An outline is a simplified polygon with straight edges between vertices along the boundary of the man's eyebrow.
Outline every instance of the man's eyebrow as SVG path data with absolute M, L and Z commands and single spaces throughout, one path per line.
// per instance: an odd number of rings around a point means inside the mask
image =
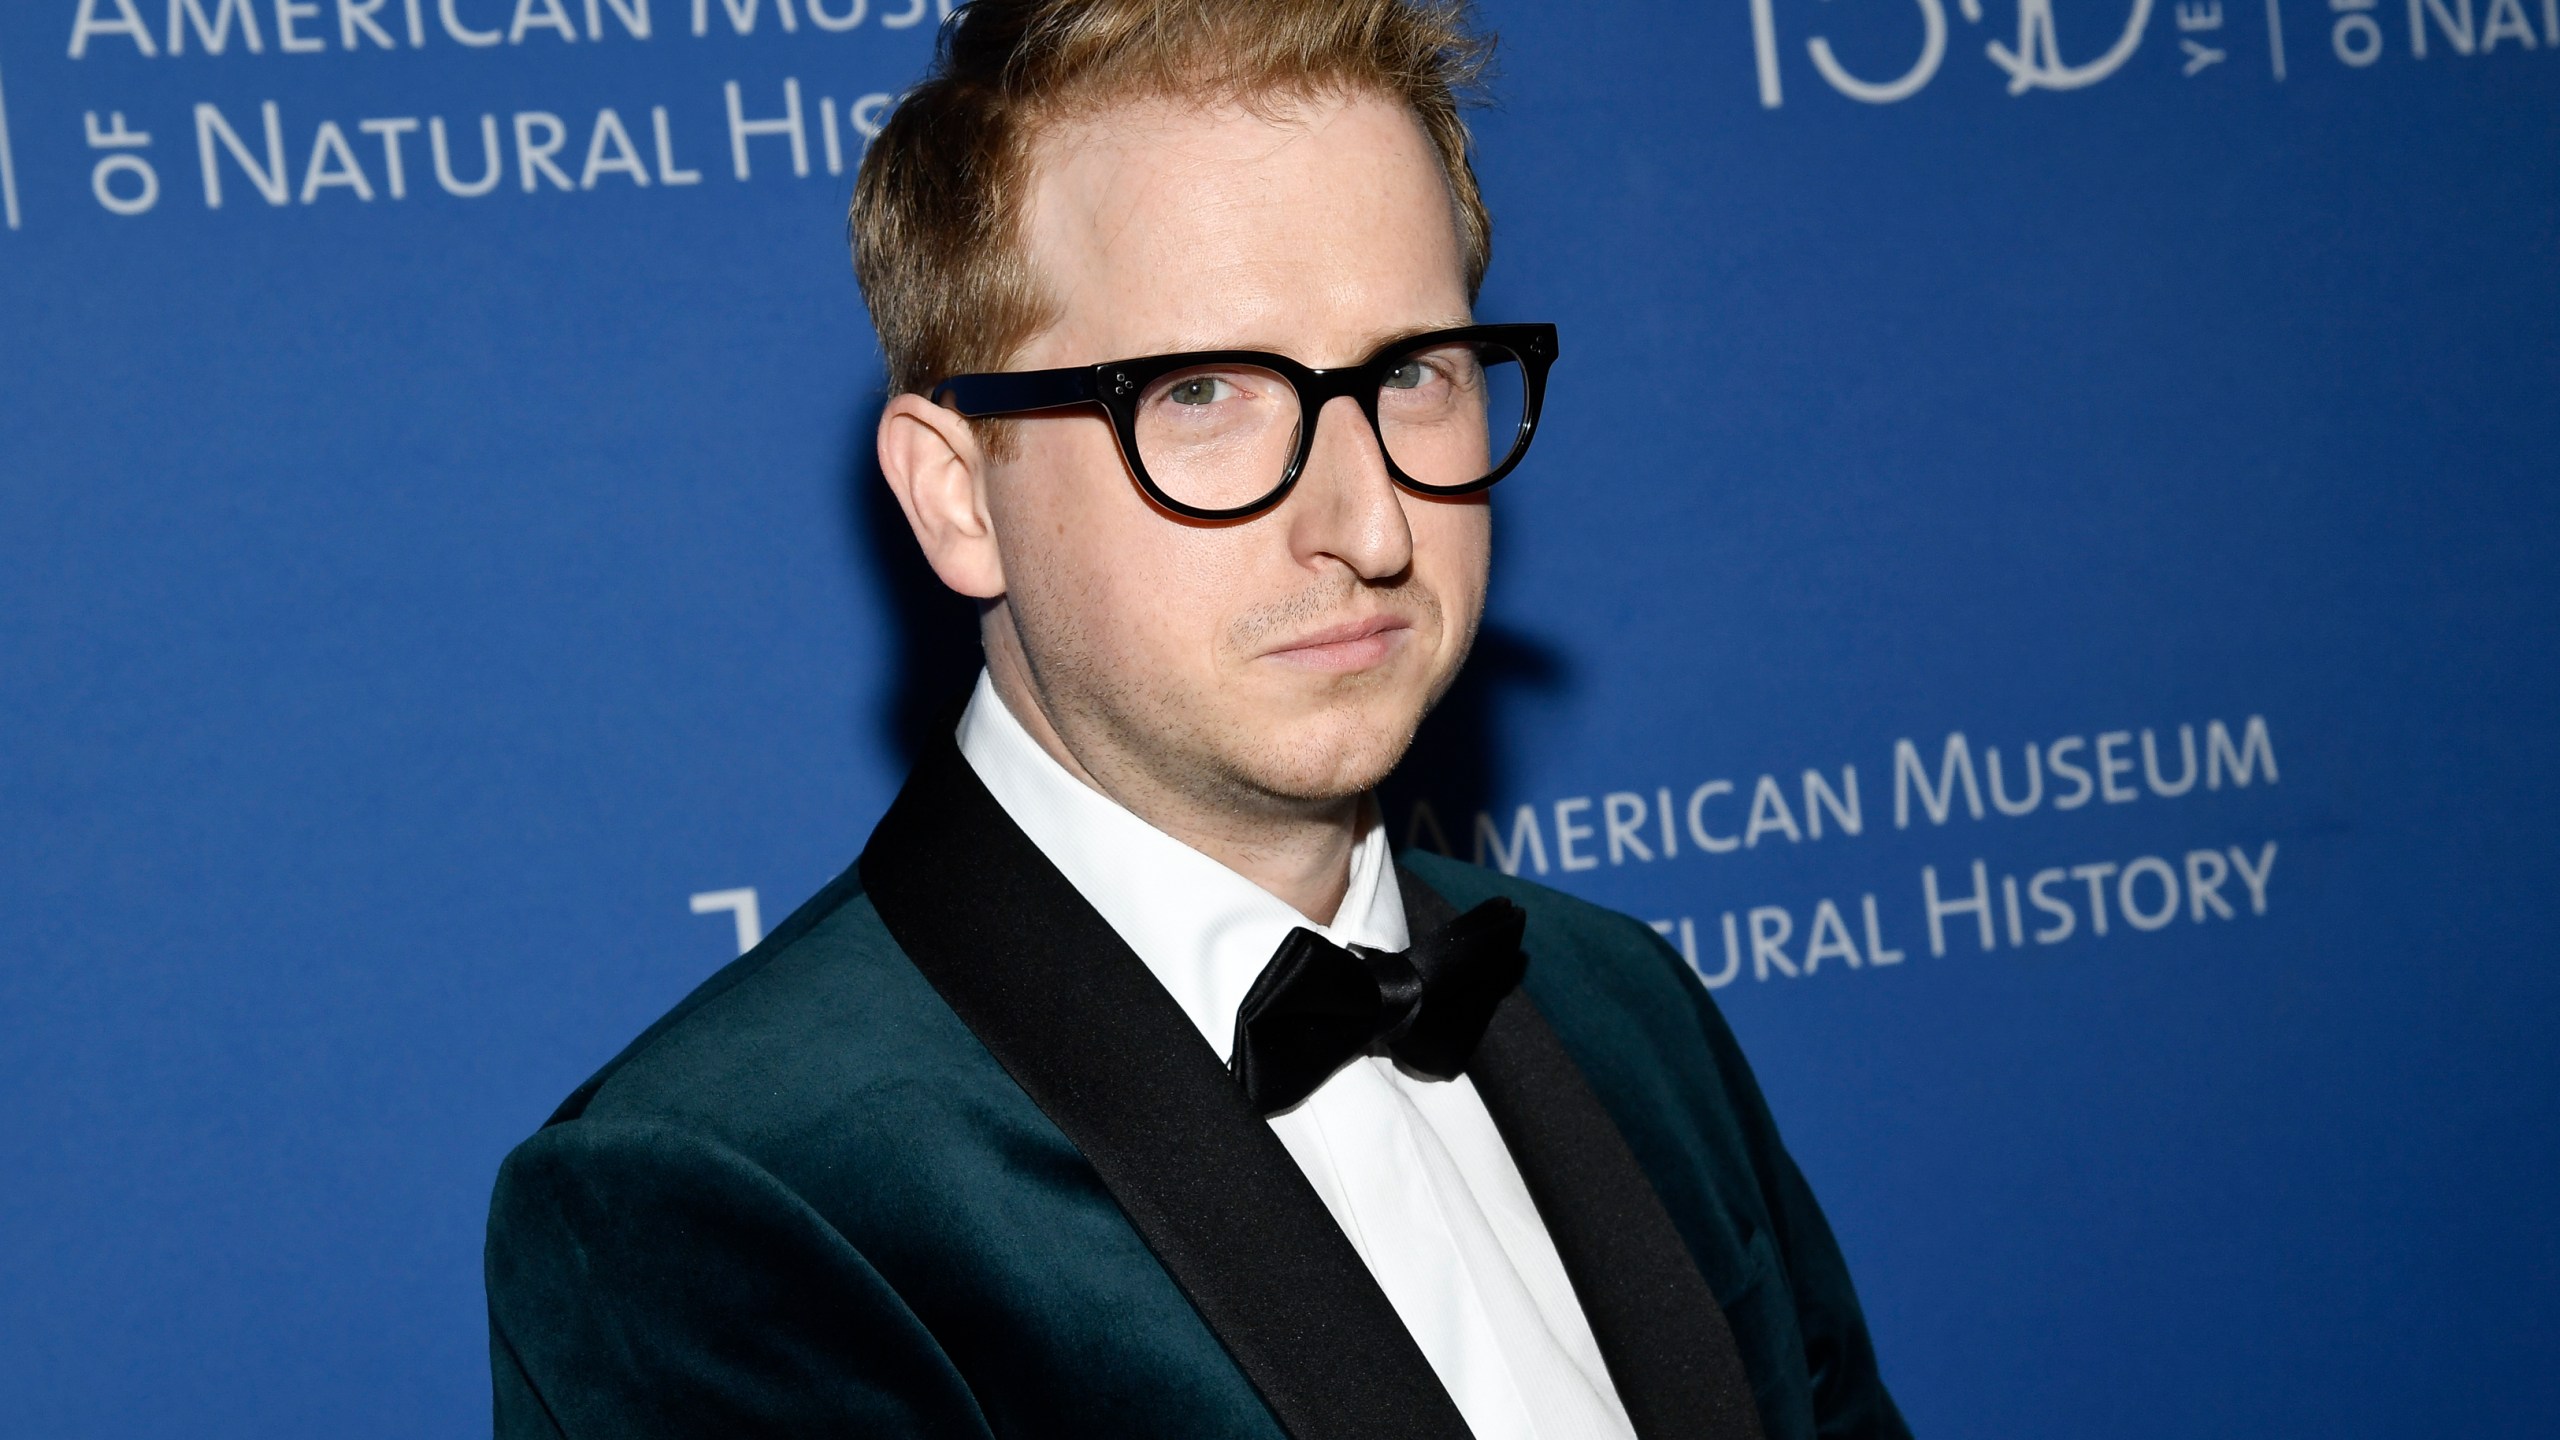
M 1351 365 L 1383 348 L 1410 337 L 1471 325 L 1471 317 L 1461 315 L 1385 327 L 1367 333 L 1353 344 L 1350 355 L 1333 363 Z M 1241 337 L 1209 338 L 1196 336 L 1170 343 L 1152 353 L 1170 354 L 1219 351 L 1252 351 L 1288 355 L 1305 363 L 1315 363 L 1267 335 Z
M 1438 319 L 1423 323 L 1373 331 L 1362 343 L 1362 354 L 1369 354 L 1400 341 L 1424 334 L 1463 327 L 1472 323 L 1472 317 L 1461 315 L 1454 318 Z

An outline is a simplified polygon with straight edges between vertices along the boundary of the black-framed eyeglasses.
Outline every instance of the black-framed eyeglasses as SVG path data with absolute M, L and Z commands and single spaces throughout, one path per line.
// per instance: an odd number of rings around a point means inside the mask
M 1515 469 L 1531 442 L 1558 339 L 1555 325 L 1534 323 L 1465 326 L 1395 340 L 1356 365 L 1316 370 L 1284 355 L 1245 350 L 1189 352 L 1038 371 L 985 373 L 954 377 L 934 386 L 930 399 L 975 419 L 1094 404 L 1109 414 L 1123 458 L 1146 494 L 1171 512 L 1202 521 L 1238 520 L 1267 510 L 1287 497 L 1311 454 L 1315 426 L 1307 421 L 1334 398 L 1349 396 L 1367 416 L 1392 479 L 1418 494 L 1450 497 L 1484 490 Z

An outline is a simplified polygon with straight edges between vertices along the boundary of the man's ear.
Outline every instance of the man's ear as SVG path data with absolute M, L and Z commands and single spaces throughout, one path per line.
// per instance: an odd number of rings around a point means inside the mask
M 993 599 L 1005 594 L 1005 583 L 983 489 L 988 460 L 965 418 L 915 393 L 893 396 L 882 414 L 876 436 L 879 465 L 933 571 L 951 589 L 974 599 Z

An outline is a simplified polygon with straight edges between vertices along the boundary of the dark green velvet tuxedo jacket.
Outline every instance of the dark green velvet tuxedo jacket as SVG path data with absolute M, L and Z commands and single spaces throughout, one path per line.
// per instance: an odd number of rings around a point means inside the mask
M 1168 994 L 1008 818 L 949 744 L 929 751 L 860 862 L 582 1085 L 500 1170 L 486 1247 L 497 1430 L 502 1437 L 756 1436 L 1466 1437 L 1466 1425 L 1321 1202 Z M 1539 1205 L 1640 1436 L 1903 1436 L 1836 1245 L 1712 1000 L 1675 953 L 1644 925 L 1525 882 L 1417 853 L 1400 876 L 1417 925 L 1501 895 L 1528 911 L 1526 992 L 1505 1003 L 1469 1070 Z

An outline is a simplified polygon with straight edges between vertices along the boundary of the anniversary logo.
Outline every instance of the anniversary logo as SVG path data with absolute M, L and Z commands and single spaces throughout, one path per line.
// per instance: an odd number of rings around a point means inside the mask
M 2092 7 L 2072 6 L 2073 28 L 2067 42 L 2052 0 L 2015 0 L 2014 40 L 1988 39 L 1981 52 L 2012 94 L 2085 89 L 2123 71 L 2143 46 L 2156 10 L 2153 0 L 2130 0 L 2112 24 Z M 2560 0 L 2540 0 L 2539 31 L 2523 0 L 2488 0 L 2476 13 L 2473 0 L 2406 0 L 2406 55 L 2422 62 L 2433 54 L 2488 55 L 2504 44 L 2515 51 L 2560 48 Z M 1937 79 L 1950 54 L 1950 21 L 1943 0 L 1915 0 L 1920 30 L 1905 68 L 1862 75 L 1841 57 L 1829 34 L 1809 33 L 1800 42 L 1810 67 L 1831 90 L 1856 102 L 1885 105 L 1910 99 Z M 2243 21 L 2219 0 L 2180 0 L 2168 10 L 2177 38 L 2176 66 L 2190 80 L 2229 61 Z M 2321 18 L 2328 22 L 2328 52 L 2339 65 L 2362 70 L 2382 59 L 2389 47 L 2377 0 L 2326 0 Z M 1770 109 L 1785 104 L 1788 40 L 1783 38 L 1777 0 L 1750 0 L 1751 27 L 1760 103 Z M 2263 0 L 2263 55 L 2272 81 L 2287 80 L 2289 60 L 2283 0 Z M 1983 0 L 1957 0 L 1958 16 L 1968 25 L 1991 28 Z M 1894 42 L 1868 36 L 1868 49 L 1881 55 Z

